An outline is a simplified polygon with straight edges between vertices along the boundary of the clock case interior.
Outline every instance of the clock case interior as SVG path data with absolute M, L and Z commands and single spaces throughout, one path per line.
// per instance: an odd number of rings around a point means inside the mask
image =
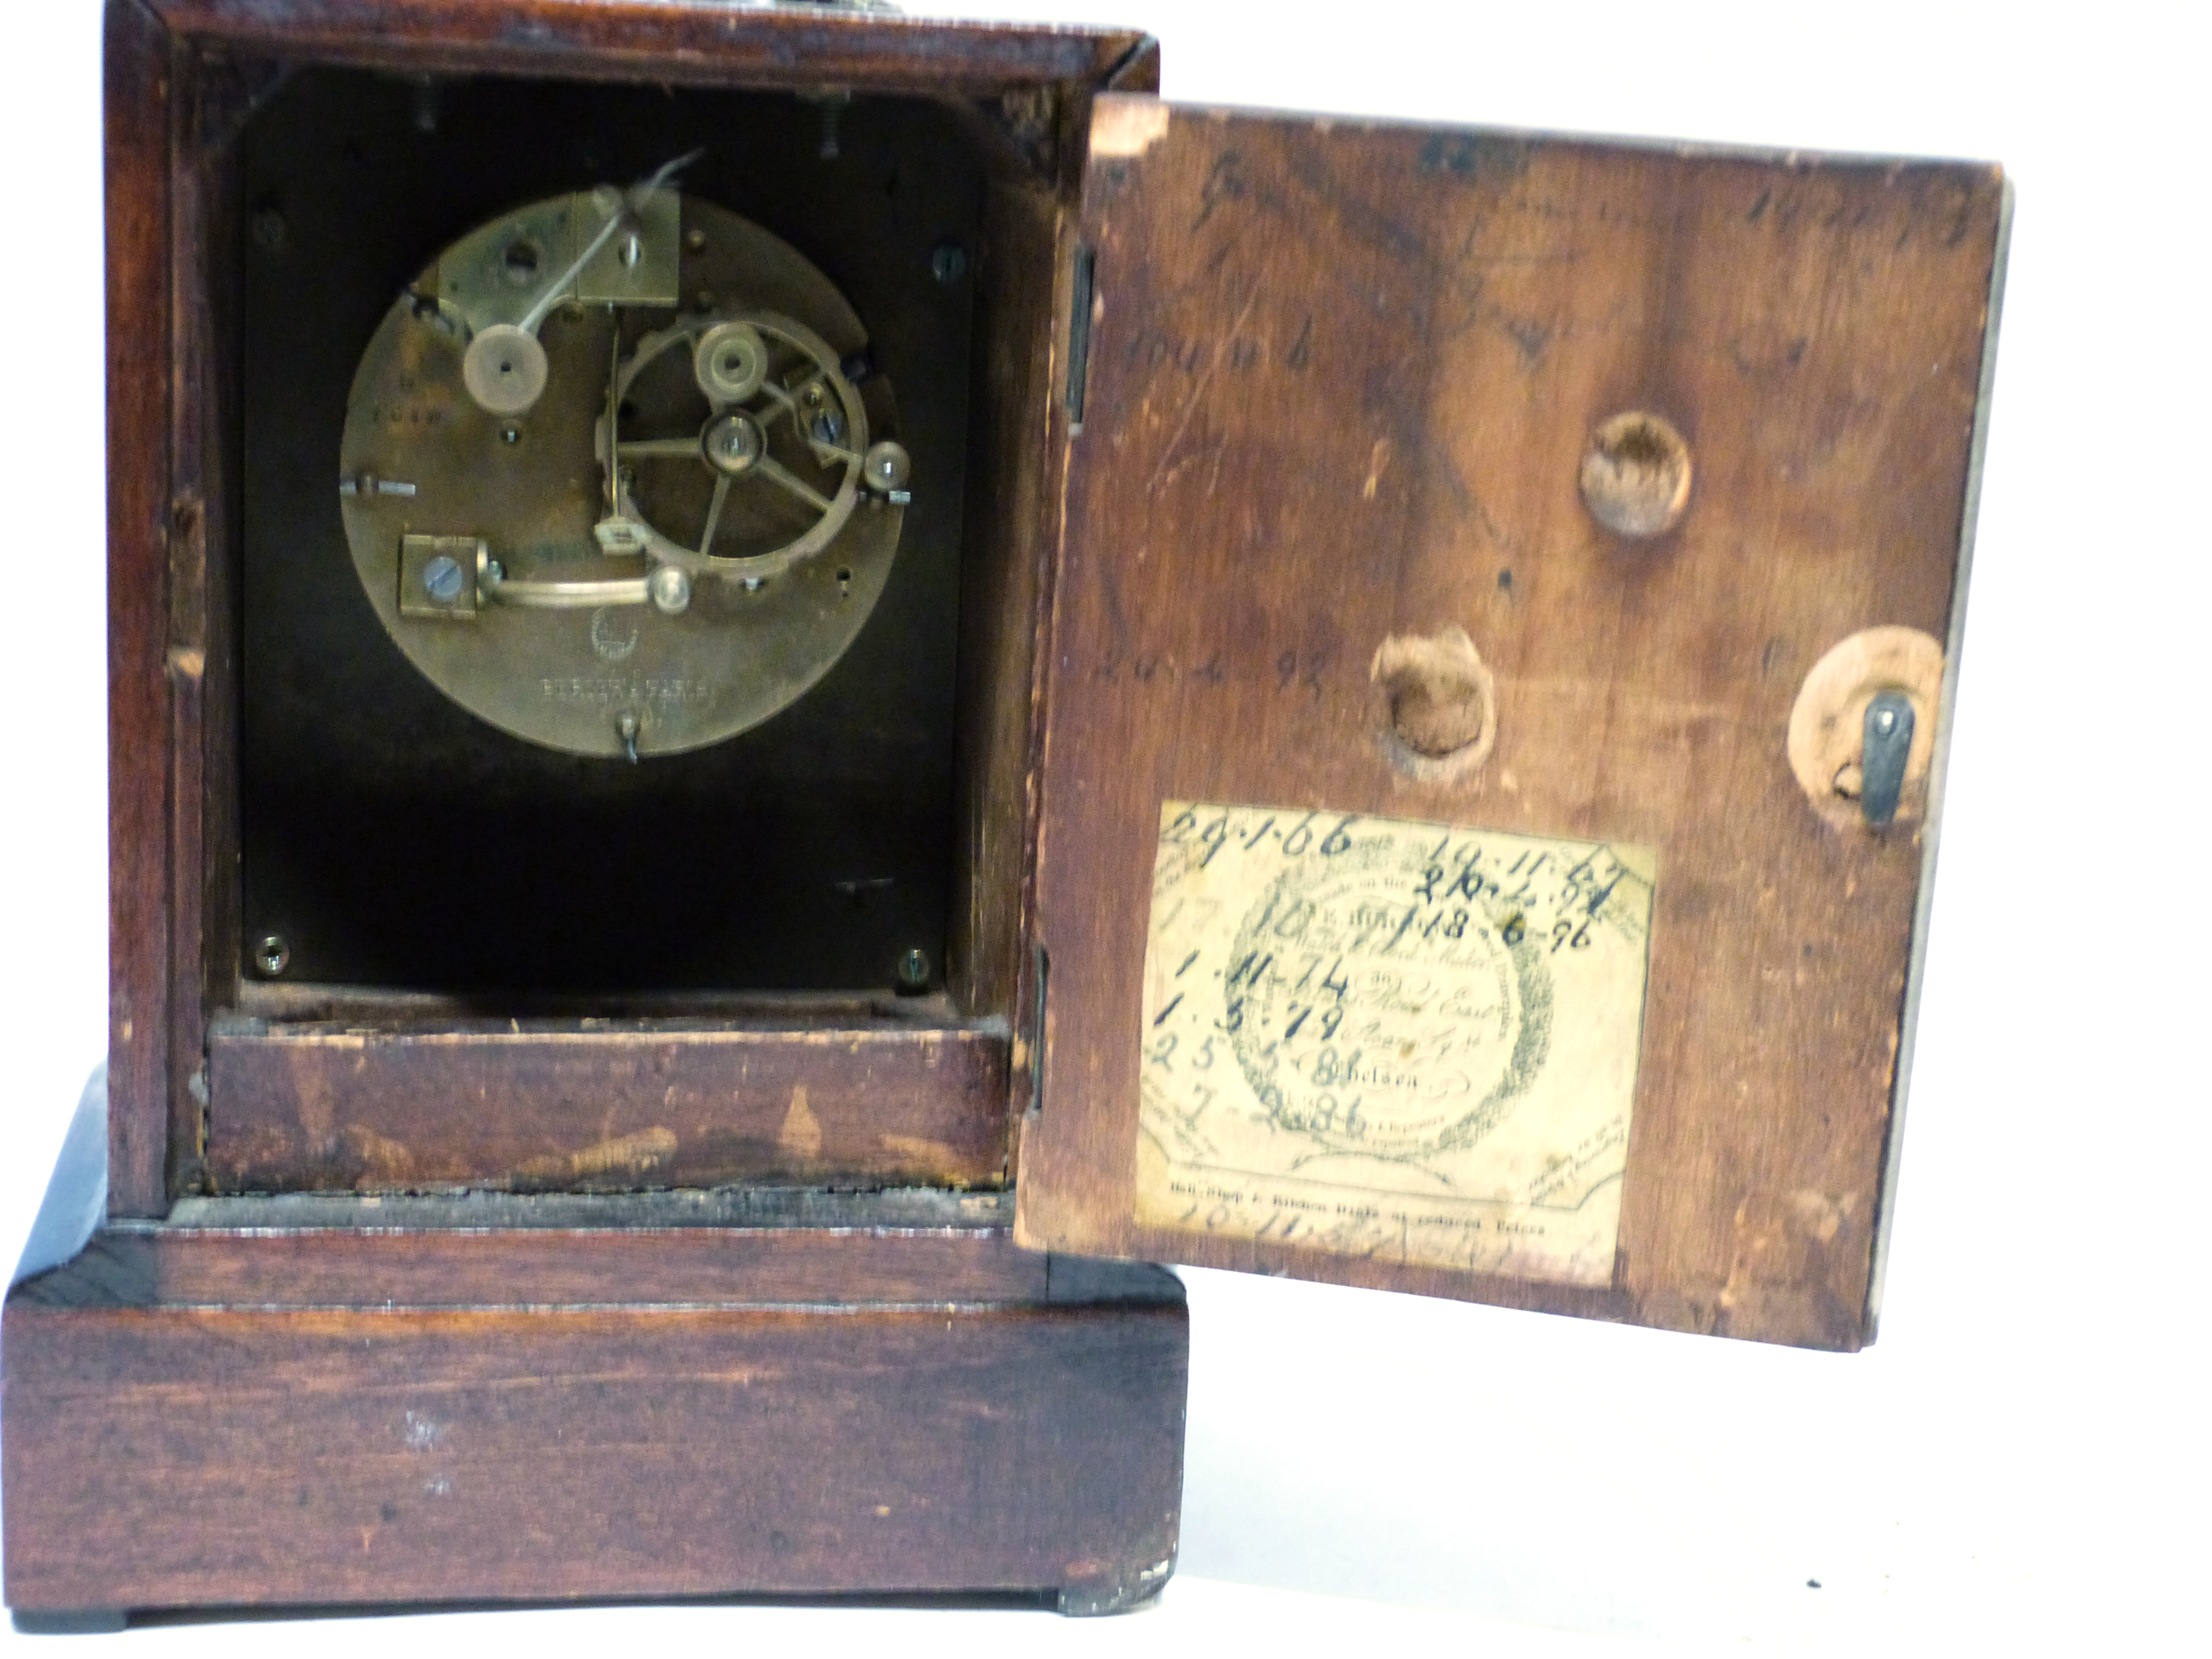
M 248 945 L 278 939 L 285 980 L 450 991 L 499 1012 L 511 994 L 879 989 L 936 976 L 945 959 L 954 830 L 957 665 L 974 249 L 981 230 L 985 166 L 954 112 L 925 98 L 802 99 L 790 93 L 657 88 L 477 77 L 428 80 L 322 67 L 290 76 L 247 125 L 240 142 L 243 662 L 240 767 L 243 926 Z M 518 204 L 611 180 L 627 184 L 696 149 L 679 182 L 685 196 L 730 209 L 799 248 L 853 304 L 870 331 L 867 380 L 887 380 L 900 397 L 900 436 L 921 465 L 887 589 L 830 676 L 781 713 L 730 739 L 635 765 L 548 749 L 499 731 L 436 690 L 376 623 L 348 557 L 334 483 L 348 389 L 368 337 L 435 251 Z M 431 516 L 412 528 L 465 530 Z
M 1036 954 L 1025 933 L 1035 668 L 1066 417 L 1053 388 L 1074 261 L 1063 232 L 1076 176 L 1062 161 L 1087 91 L 1064 82 L 982 96 L 867 85 L 712 87 L 228 59 L 201 82 L 202 325 L 185 392 L 199 391 L 206 590 L 204 872 L 198 1018 L 206 1051 L 173 1054 L 170 1184 L 183 1191 L 653 1189 L 731 1183 L 1000 1187 L 1012 1181 L 1012 1127 L 1025 1101 Z M 377 623 L 347 555 L 335 483 L 348 386 L 369 333 L 417 270 L 470 228 L 533 198 L 636 179 L 695 149 L 680 187 L 757 222 L 813 261 L 869 328 L 869 372 L 890 380 L 915 477 L 889 585 L 856 641 L 819 684 L 771 720 L 722 743 L 632 765 L 538 748 L 474 718 L 414 671 Z

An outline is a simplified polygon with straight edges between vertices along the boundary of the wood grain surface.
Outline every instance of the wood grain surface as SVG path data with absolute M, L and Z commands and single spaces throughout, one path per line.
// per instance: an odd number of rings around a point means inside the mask
M 209 1036 L 206 1176 L 216 1191 L 406 1190 L 488 1184 L 511 1189 L 623 1190 L 764 1181 L 993 1186 L 1006 1179 L 1007 1036 L 995 1021 L 919 1028 L 864 1021 L 828 1021 L 811 1030 L 684 1028 L 676 1022 L 550 1021 L 483 1029 L 387 1030 L 219 1023 Z
M 1187 110 L 1102 98 L 1082 219 L 1098 288 L 1055 604 L 1039 877 L 1041 933 L 1053 960 L 1042 1112 L 1024 1127 L 1018 1236 L 1036 1245 L 1259 1269 L 1831 1348 L 1862 1341 L 1922 850 L 1917 836 L 1825 823 L 1790 775 L 1784 732 L 1800 681 L 1836 641 L 1878 623 L 1948 635 L 2002 188 L 1991 167 L 1771 156 Z M 1165 798 L 1382 815 L 1657 848 L 1649 992 L 1613 1285 L 1583 1291 L 1133 1226 L 1139 990 L 1159 804 Z M 1381 745 L 1370 661 L 1386 637 L 1464 628 L 1496 678 L 1496 748 L 1479 769 L 1442 783 L 1407 775 Z M 1679 524 L 1645 538 L 1605 529 L 1577 490 L 1585 446 L 1602 422 L 1636 410 L 1660 416 L 1687 440 L 1696 480 Z
M 812 1592 L 1044 1591 L 1073 1610 L 1109 1610 L 1156 1590 L 1176 1551 L 1188 1328 L 1172 1277 L 1015 1248 L 1005 1194 L 948 1190 L 1007 1178 L 1010 1000 L 1019 995 L 1036 746 L 1033 640 L 1062 458 L 1048 406 L 1083 115 L 1093 87 L 1156 85 L 1158 52 L 1138 31 L 933 22 L 836 10 L 519 0 L 109 0 L 106 44 L 113 1012 L 109 1228 L 75 1260 L 10 1293 L 3 1343 L 6 1599 L 19 1612 Z M 1016 137 L 1025 111 L 1045 112 L 1045 175 L 1004 184 L 995 318 L 1006 322 L 980 477 L 1010 486 L 986 565 L 1013 573 L 985 617 L 976 765 L 978 897 L 965 1013 L 792 1006 L 520 1011 L 512 1021 L 396 994 L 306 988 L 240 1001 L 235 762 L 234 150 L 236 127 L 274 66 L 313 60 L 402 70 L 924 93 L 972 100 Z M 209 1187 L 415 1189 L 508 1188 L 471 1198 L 179 1197 Z M 575 1188 L 815 1182 L 595 1198 Z M 907 1181 L 927 1190 L 833 1193 Z
M 1151 42 L 1140 30 L 918 19 L 830 6 L 755 7 L 665 3 L 654 0 L 383 0 L 372 8 L 355 0 L 150 0 L 169 27 L 181 36 L 275 55 L 416 70 L 503 72 L 690 82 L 985 93 L 1062 81 L 1100 84 L 1127 60 L 1143 58 Z
M 239 180 L 231 160 L 242 112 L 253 96 L 254 79 L 227 65 L 202 64 L 173 36 L 168 42 L 171 127 L 169 197 L 171 352 L 168 641 L 165 665 L 172 689 L 170 889 L 172 896 L 167 1182 L 170 1192 L 195 1189 L 201 1181 L 204 1044 L 197 1040 L 208 1015 L 238 984 L 242 948 L 239 856 L 240 599 L 234 551 L 239 468 L 236 303 Z
M 1063 398 L 1080 171 L 1080 148 L 1063 142 L 1054 186 L 999 182 L 990 193 L 980 287 L 988 323 L 978 331 L 978 383 L 990 416 L 976 431 L 971 490 L 981 532 L 966 566 L 962 661 L 963 772 L 972 801 L 965 866 L 955 883 L 968 902 L 953 930 L 971 966 L 966 1006 L 1007 1014 L 1012 1030 L 1007 1107 L 1010 1142 L 1034 1095 L 1039 961 L 1034 945 L 1034 879 L 1046 665 L 1038 647 L 1049 616 L 1052 555 L 1060 535 L 1069 417 Z M 1156 52 L 1125 67 L 1123 79 L 1157 78 Z M 1085 94 L 1061 118 L 1079 132 L 1091 100 Z
M 530 1273 L 477 1307 L 412 1304 L 421 1279 L 368 1238 L 188 1242 L 141 1234 L 127 1249 L 185 1260 L 134 1278 L 99 1250 L 15 1291 L 7 1305 L 5 1341 L 6 1595 L 17 1612 L 875 1591 L 1055 1590 L 1078 1607 L 1137 1600 L 1163 1582 L 1176 1551 L 1188 1334 L 1179 1286 L 1165 1273 L 1109 1285 L 1093 1263 L 1059 1297 L 1037 1283 L 1041 1264 L 991 1231 L 855 1241 L 822 1235 L 694 1242 L 728 1255 L 717 1284 L 696 1278 L 680 1258 L 670 1279 L 623 1240 L 569 1233 L 538 1243 L 573 1257 L 572 1285 L 635 1274 L 626 1295 L 596 1305 L 523 1306 L 547 1281 Z M 315 1310 L 196 1300 L 281 1284 L 295 1266 L 345 1300 Z M 836 1280 L 837 1308 L 776 1305 L 794 1291 Z M 212 1282 L 210 1255 L 228 1255 L 249 1277 Z
M 949 945 L 955 994 L 969 1012 L 1013 1014 L 1024 969 L 1023 949 L 1039 733 L 1034 719 L 1045 567 L 1057 538 L 1058 459 L 1050 418 L 1058 318 L 1053 282 L 1073 195 L 1033 179 L 998 179 L 989 188 L 975 276 L 979 318 L 973 386 L 980 414 L 969 457 L 969 544 L 963 560 L 957 697 L 960 720 L 958 769 L 965 836 L 953 875 L 955 902 Z M 1027 1044 L 1016 1055 L 1026 1097 Z
M 165 1206 L 171 1090 L 171 847 L 173 703 L 169 659 L 170 434 L 169 44 L 160 22 L 134 0 L 116 0 L 105 13 L 104 64 L 108 467 L 107 536 L 110 931 L 110 1212 L 120 1215 L 157 1214 Z

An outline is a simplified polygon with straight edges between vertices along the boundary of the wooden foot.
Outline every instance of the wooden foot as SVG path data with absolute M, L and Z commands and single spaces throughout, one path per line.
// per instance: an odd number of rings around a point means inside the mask
M 30 1635 L 84 1635 L 116 1633 L 125 1628 L 127 1615 L 116 1608 L 39 1612 L 10 1610 L 11 1625 L 18 1633 Z

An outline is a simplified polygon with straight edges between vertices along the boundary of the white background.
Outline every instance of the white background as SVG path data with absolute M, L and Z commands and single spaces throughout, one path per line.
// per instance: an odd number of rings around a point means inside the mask
M 502 1644 L 796 1646 L 819 1652 L 1317 1650 L 1350 1644 L 1576 1656 L 1639 1646 L 1808 1652 L 1871 1644 L 2143 1653 L 2203 1647 L 2205 1458 L 2201 1196 L 2207 1149 L 2204 741 L 2212 428 L 2206 416 L 2205 7 L 2113 3 L 2068 10 L 1957 0 L 1805 7 L 1701 0 L 1098 6 L 966 0 L 971 13 L 1144 23 L 1164 38 L 1168 96 L 1462 122 L 2002 160 L 2020 197 L 1911 1110 L 1881 1343 L 1855 1358 L 1811 1354 L 1329 1288 L 1191 1273 L 1194 1357 L 1182 1571 L 1154 1612 L 1089 1626 L 1030 1613 L 684 1607 L 159 1629 L 121 1638 L 148 1651 L 444 1650 Z M 105 1043 L 101 295 L 96 9 L 50 0 L 0 21 L 9 240 L 0 264 L 7 635 L 0 670 L 0 1252 L 13 1260 L 85 1073 Z

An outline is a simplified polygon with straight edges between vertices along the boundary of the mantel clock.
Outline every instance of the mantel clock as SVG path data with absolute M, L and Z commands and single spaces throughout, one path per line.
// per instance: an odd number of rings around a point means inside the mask
M 1872 1334 L 1910 1044 L 2007 212 L 1994 167 L 1616 143 L 1193 107 L 1157 97 L 1158 47 L 1137 31 L 916 21 L 873 9 L 605 0 L 112 0 L 106 52 L 113 971 L 104 1218 L 9 1296 L 5 1336 L 6 1596 L 33 1623 L 149 1608 L 842 1592 L 1021 1592 L 1103 1612 L 1153 1594 L 1176 1559 L 1188 1337 L 1173 1261 L 1273 1273 L 1782 1343 L 1849 1350 Z

